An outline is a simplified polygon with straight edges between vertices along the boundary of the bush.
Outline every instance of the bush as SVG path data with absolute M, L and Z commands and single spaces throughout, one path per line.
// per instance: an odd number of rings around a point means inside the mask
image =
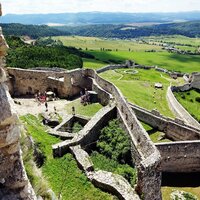
M 195 100 L 200 103 L 200 97 L 196 97 Z
M 186 99 L 185 95 L 183 93 L 181 96 L 182 99 Z
M 112 159 L 121 163 L 130 162 L 131 158 L 130 159 L 130 154 L 131 146 L 129 138 L 119 125 L 119 121 L 116 119 L 109 122 L 108 126 L 107 126 L 101 130 L 101 134 L 97 143 L 97 147 L 101 153 L 107 157 Z
M 81 124 L 77 122 L 76 121 L 73 125 L 72 129 L 72 133 L 76 133 L 80 131 L 81 129 L 82 131 L 82 127 L 83 128 Z

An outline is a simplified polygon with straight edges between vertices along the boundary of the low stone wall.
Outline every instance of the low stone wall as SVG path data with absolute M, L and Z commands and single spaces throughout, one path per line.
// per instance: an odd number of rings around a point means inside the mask
M 104 171 L 94 171 L 93 163 L 92 162 L 89 155 L 88 156 L 87 152 L 82 149 L 81 148 L 79 144 L 78 146 L 70 147 L 70 149 L 72 153 L 77 161 L 79 166 L 85 173 L 91 182 L 97 187 L 98 187 L 115 195 L 119 198 L 123 200 L 140 200 L 139 196 L 138 196 L 134 190 L 130 185 L 127 180 L 122 177 L 122 176 L 114 174 L 110 172 Z
M 178 117 L 184 120 L 185 122 L 186 123 L 197 128 L 198 129 L 200 129 L 200 124 L 188 113 L 185 109 L 177 100 L 174 95 L 172 91 L 173 91 L 173 88 L 172 87 L 168 87 L 167 94 L 167 99 L 170 107 L 177 117 Z
M 129 67 L 125 64 L 121 64 L 117 65 L 109 65 L 96 70 L 96 71 L 98 74 L 102 73 L 106 71 L 117 69 L 126 68 L 127 68 Z
M 148 124 L 154 128 L 158 129 L 158 130 L 163 132 L 166 134 L 167 138 L 177 141 L 182 140 L 182 141 L 191 140 L 199 140 L 200 138 L 200 129 L 193 128 L 193 127 L 186 124 L 185 125 L 183 121 L 177 119 L 173 120 L 174 119 L 167 118 L 163 116 L 157 111 L 149 111 L 138 106 L 131 104 L 130 105 L 132 108 L 138 119 L 143 122 Z
M 71 140 L 67 140 L 59 143 L 52 146 L 54 158 L 56 156 L 61 156 L 68 152 L 70 146 L 81 145 L 82 147 L 89 148 L 90 144 L 91 144 L 97 140 L 99 136 L 101 128 L 102 129 L 106 124 L 107 126 L 108 121 L 112 119 L 116 116 L 116 110 L 115 105 L 110 105 L 112 106 L 107 106 L 103 108 L 94 116 L 91 119 L 84 127 L 82 130 L 75 134 L 74 138 Z
M 160 168 L 162 172 L 187 172 L 185 173 L 194 172 L 200 172 L 200 141 L 189 141 L 185 142 L 180 142 L 166 143 L 156 144 L 156 146 L 160 152 L 162 159 Z

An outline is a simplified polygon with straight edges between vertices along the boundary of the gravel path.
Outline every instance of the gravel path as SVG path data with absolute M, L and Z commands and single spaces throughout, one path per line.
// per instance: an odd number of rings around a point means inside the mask
M 64 100 L 60 100 L 52 101 L 48 102 L 48 112 L 46 112 L 46 108 L 44 103 L 40 104 L 38 102 L 37 103 L 35 99 L 16 98 L 14 99 L 15 105 L 15 109 L 17 112 L 19 116 L 25 115 L 28 114 L 38 115 L 40 113 L 48 113 L 55 112 L 54 109 L 54 105 L 56 109 L 56 110 L 59 114 L 63 116 L 65 114 L 64 109 L 65 105 L 69 103 L 71 101 Z

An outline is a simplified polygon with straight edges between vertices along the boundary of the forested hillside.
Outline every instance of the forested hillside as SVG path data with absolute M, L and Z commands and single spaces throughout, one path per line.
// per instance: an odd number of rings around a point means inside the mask
M 106 25 L 93 25 L 81 26 L 71 27 L 67 26 L 57 27 L 56 28 L 61 31 L 65 31 L 69 32 L 73 35 L 86 36 L 103 37 L 110 38 L 135 38 L 144 36 L 148 36 L 171 35 L 183 35 L 189 37 L 200 37 L 200 21 L 192 21 L 194 22 L 173 23 L 148 26 L 139 27 L 128 25 L 112 25 L 114 24 Z
M 7 37 L 7 41 L 10 48 L 8 51 L 8 54 L 6 58 L 7 66 L 11 67 L 24 68 L 34 68 L 38 67 L 43 68 L 43 67 L 52 68 L 62 68 L 69 69 L 82 68 L 83 64 L 83 62 L 81 56 L 88 56 L 74 48 L 70 48 L 62 46 L 63 45 L 58 46 L 54 46 L 28 45 L 23 43 L 20 38 L 16 37 Z
M 40 37 L 55 36 L 65 35 L 69 35 L 71 33 L 64 31 L 60 31 L 56 29 L 54 29 L 46 25 L 26 25 L 14 23 L 10 23 L 12 24 L 0 24 L 1 28 L 2 26 L 3 34 L 6 35 L 23 36 L 27 35 L 28 36 L 32 38 L 32 39 L 36 39 Z

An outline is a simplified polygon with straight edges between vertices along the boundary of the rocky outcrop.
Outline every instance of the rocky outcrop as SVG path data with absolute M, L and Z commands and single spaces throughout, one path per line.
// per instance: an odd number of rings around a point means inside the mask
M 36 199 L 33 189 L 30 185 L 24 169 L 21 155 L 20 150 L 20 145 L 19 141 L 20 137 L 20 130 L 17 115 L 13 108 L 14 108 L 13 102 L 8 91 L 8 88 L 5 83 L 6 79 L 6 75 L 3 68 L 4 64 L 4 56 L 6 52 L 7 46 L 1 31 L 0 33 L 0 92 L 0 199 L 4 200 L 9 199 L 9 200 L 24 199 L 24 200 L 29 199 L 29 200 Z

